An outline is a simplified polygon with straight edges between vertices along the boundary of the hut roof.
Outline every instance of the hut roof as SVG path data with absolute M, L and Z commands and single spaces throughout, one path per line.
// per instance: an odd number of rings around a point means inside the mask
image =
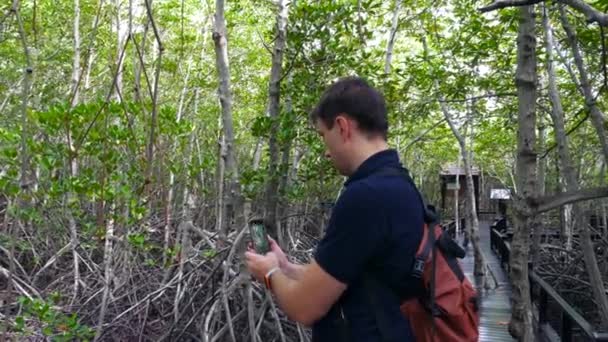
M 465 175 L 465 171 L 464 167 L 459 167 L 456 165 L 451 164 L 453 165 L 444 166 L 440 172 L 441 177 L 442 176 L 446 176 Z M 480 170 L 478 167 L 474 166 L 472 168 L 472 175 L 477 176 L 475 175 L 480 175 Z

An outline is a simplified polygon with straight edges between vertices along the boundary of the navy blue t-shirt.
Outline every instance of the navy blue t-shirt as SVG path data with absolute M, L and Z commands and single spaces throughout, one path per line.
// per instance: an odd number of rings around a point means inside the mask
M 390 335 L 390 341 L 414 341 L 409 324 L 400 312 L 398 296 L 388 286 L 395 288 L 405 282 L 412 282 L 409 277 L 414 257 L 422 236 L 423 218 L 422 203 L 414 187 L 402 177 L 398 175 L 383 175 L 379 173 L 380 169 L 390 167 L 401 168 L 397 152 L 389 149 L 378 153 L 368 158 L 346 182 L 345 187 L 334 208 L 324 236 L 317 246 L 314 257 L 317 263 L 328 273 L 338 280 L 348 285 L 347 289 L 326 315 L 313 325 L 313 342 L 341 342 L 345 335 L 339 324 L 342 311 L 348 323 L 348 335 L 353 342 L 373 342 L 382 340 L 370 302 L 370 291 L 363 285 L 362 275 L 372 273 L 379 282 L 374 289 L 379 306 L 383 308 L 390 330 L 383 333 Z

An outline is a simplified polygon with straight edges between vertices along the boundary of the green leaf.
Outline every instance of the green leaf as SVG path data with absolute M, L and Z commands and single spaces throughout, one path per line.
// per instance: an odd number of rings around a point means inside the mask
M 49 326 L 45 326 L 42 330 L 42 333 L 46 336 L 52 336 L 54 333 L 53 328 Z
M 217 254 L 217 251 L 214 249 L 206 249 L 202 251 L 201 254 L 204 258 L 210 259 L 214 258 Z
M 131 245 L 137 248 L 144 248 L 144 246 L 146 239 L 145 235 L 141 233 L 137 233 L 135 234 L 131 234 L 128 236 L 128 240 Z
M 18 316 L 15 318 L 15 322 L 16 324 L 15 329 L 20 332 L 21 332 L 24 330 L 25 324 L 25 320 L 23 316 Z

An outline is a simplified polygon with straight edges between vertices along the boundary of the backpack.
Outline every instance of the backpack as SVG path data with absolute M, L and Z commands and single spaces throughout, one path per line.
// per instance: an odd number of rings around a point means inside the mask
M 456 341 L 478 341 L 479 334 L 478 329 L 479 322 L 478 301 L 478 295 L 472 284 L 466 277 L 457 258 L 463 258 L 466 253 L 451 237 L 448 232 L 442 229 L 438 217 L 431 206 L 427 207 L 406 169 L 389 168 L 379 171 L 383 175 L 399 175 L 404 176 L 417 192 L 423 204 L 424 211 L 424 220 L 423 235 L 417 251 L 410 276 L 414 281 L 420 280 L 422 289 L 417 296 L 404 299 L 401 303 L 400 308 L 402 313 L 409 321 L 413 333 L 417 342 Z M 390 328 L 377 299 L 373 285 L 379 283 L 377 279 L 369 275 L 364 278 L 379 329 L 384 341 L 389 341 L 388 334 Z

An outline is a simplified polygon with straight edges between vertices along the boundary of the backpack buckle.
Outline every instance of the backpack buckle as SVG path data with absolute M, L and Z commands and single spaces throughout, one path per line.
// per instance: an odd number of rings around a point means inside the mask
M 413 265 L 412 276 L 416 278 L 422 278 L 423 272 L 424 270 L 425 260 L 419 257 L 416 257 L 416 258 Z

